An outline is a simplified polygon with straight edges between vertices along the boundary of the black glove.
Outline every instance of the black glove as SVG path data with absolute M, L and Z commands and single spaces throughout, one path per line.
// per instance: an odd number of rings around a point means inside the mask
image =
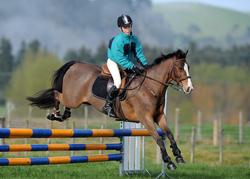
M 143 73 L 144 69 L 143 67 L 136 66 L 135 65 L 132 69 L 133 72 L 137 74 L 139 74 Z
M 145 69 L 146 68 L 142 65 L 136 65 L 139 70 L 140 68 L 140 70 L 142 73 Z

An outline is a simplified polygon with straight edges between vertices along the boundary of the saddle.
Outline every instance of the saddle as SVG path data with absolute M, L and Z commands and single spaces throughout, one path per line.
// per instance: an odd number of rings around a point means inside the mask
M 101 75 L 109 77 L 109 80 L 107 86 L 107 91 L 109 91 L 109 90 L 114 84 L 113 79 L 109 70 L 107 66 L 107 64 L 103 64 L 101 68 L 102 69 L 101 74 Z M 119 68 L 119 70 L 121 77 L 121 85 L 119 91 L 119 95 L 117 96 L 120 96 L 126 84 L 127 80 L 127 76 L 128 76 L 126 72 L 123 70 Z
M 100 75 L 98 75 L 92 87 L 92 94 L 96 97 L 105 101 L 109 90 L 114 84 L 112 77 L 106 63 L 101 67 L 101 71 Z M 121 69 L 118 70 L 120 70 L 121 78 L 121 86 L 119 90 L 118 97 L 117 97 L 115 102 L 114 103 L 114 110 L 116 114 L 117 118 L 122 118 L 122 120 L 126 120 L 124 116 L 121 108 L 120 101 L 122 101 L 126 99 L 126 90 L 129 85 L 134 77 L 132 74 L 132 76 L 127 72 Z
M 108 92 L 110 89 L 114 84 L 113 79 L 107 66 L 107 64 L 103 64 L 101 68 L 101 72 L 100 75 L 98 75 L 93 85 L 92 89 L 92 93 L 94 96 L 104 100 L 106 100 L 106 99 Z M 124 89 L 126 85 L 126 83 L 129 77 L 125 71 L 121 69 L 118 70 L 120 70 L 121 78 L 121 86 L 119 90 L 119 94 L 118 95 L 120 100 L 124 100 L 126 97 L 126 90 Z

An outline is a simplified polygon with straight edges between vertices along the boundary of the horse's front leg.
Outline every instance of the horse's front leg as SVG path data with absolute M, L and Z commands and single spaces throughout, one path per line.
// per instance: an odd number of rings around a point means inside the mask
M 154 125 L 153 118 L 149 117 L 145 117 L 143 118 L 144 120 L 140 122 L 146 127 L 146 128 L 149 132 L 150 134 L 154 139 L 157 144 L 160 148 L 162 156 L 163 161 L 168 164 L 167 165 L 168 169 L 172 170 L 176 169 L 176 165 L 174 164 L 169 156 L 165 147 L 165 146 L 164 142 L 162 138 L 158 133 L 156 127 Z
M 171 145 L 170 146 L 172 149 L 172 151 L 174 155 L 176 158 L 176 162 L 179 163 L 185 163 L 185 162 L 181 154 L 181 152 L 177 145 L 177 144 L 171 131 L 168 127 L 167 124 L 167 120 L 164 114 L 160 114 L 162 115 L 159 115 L 156 121 L 159 126 L 164 132 L 170 141 Z

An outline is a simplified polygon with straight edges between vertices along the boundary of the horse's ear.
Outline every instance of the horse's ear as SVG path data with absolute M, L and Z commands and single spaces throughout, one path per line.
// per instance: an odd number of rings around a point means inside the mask
M 189 50 L 187 50 L 185 54 L 186 57 L 187 55 Z

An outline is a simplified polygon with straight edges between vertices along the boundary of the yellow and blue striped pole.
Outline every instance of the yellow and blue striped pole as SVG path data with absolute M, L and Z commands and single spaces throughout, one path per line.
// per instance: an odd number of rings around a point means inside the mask
M 68 156 L 48 157 L 44 157 L 24 158 L 0 158 L 0 166 L 20 165 L 41 165 L 60 164 L 80 163 L 92 162 L 111 161 L 121 161 L 122 159 L 122 154 L 102 154 L 102 155 L 82 156 Z
M 66 138 L 73 137 L 75 138 L 80 137 L 113 137 L 134 136 L 150 136 L 149 132 L 145 129 L 31 129 L 11 128 L 4 128 L 0 129 L 0 138 Z M 159 129 L 157 131 L 160 136 L 164 135 L 163 131 Z
M 112 144 L 18 144 L 4 145 L 0 145 L 0 152 L 8 152 L 27 151 L 67 151 L 86 150 L 116 150 L 120 151 L 122 148 L 122 144 L 120 143 L 116 143 Z
M 88 156 L 69 156 L 47 157 L 16 158 L 0 158 L 0 166 L 19 165 L 42 165 L 59 164 L 82 163 L 88 162 L 111 161 L 123 161 L 123 154 L 122 150 L 123 146 L 123 143 L 117 143 L 115 144 L 22 144 L 0 145 L 0 152 L 28 151 L 48 151 L 71 150 L 117 150 L 122 152 L 115 154 L 108 154 Z M 60 138 L 99 137 L 119 137 L 121 138 L 125 136 L 150 136 L 149 132 L 145 129 L 38 129 L 40 128 L 34 129 L 10 128 L 0 128 L 0 138 Z M 158 129 L 157 131 L 159 135 L 163 136 L 164 134 L 162 130 Z

